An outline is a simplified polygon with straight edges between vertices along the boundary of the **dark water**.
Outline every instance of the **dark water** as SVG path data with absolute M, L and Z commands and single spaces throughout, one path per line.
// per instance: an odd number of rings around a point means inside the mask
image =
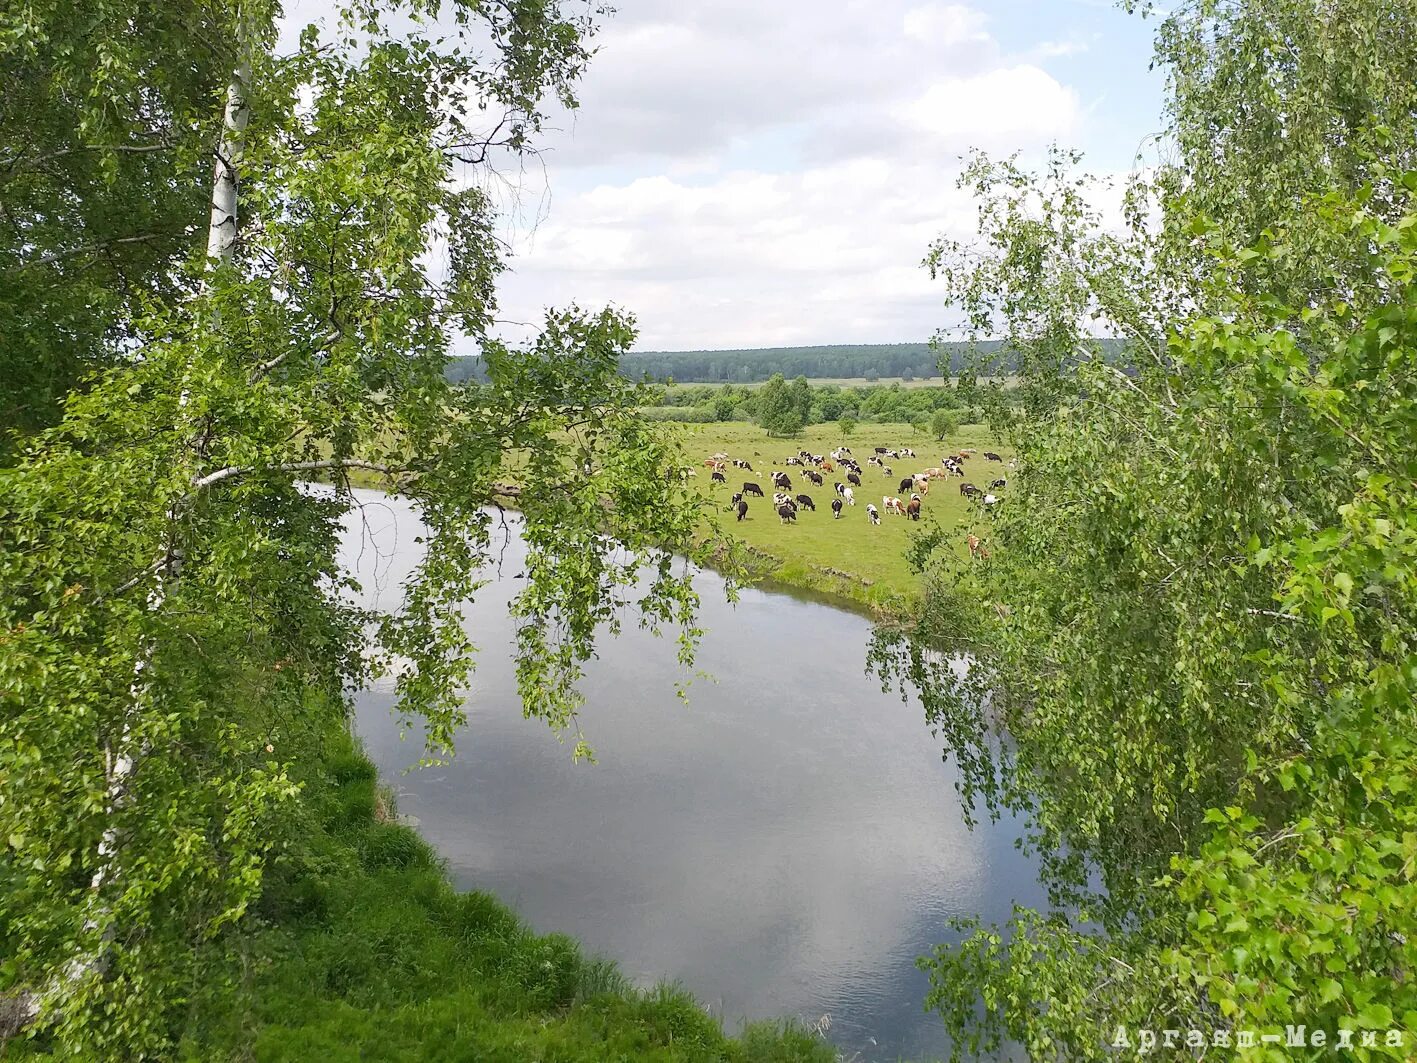
M 522 550 L 514 538 L 506 547 L 501 578 L 485 588 L 468 618 L 482 653 L 467 704 L 470 723 L 451 765 L 400 774 L 421 755 L 416 735 L 401 742 L 388 691 L 370 690 L 359 698 L 358 727 L 385 780 L 399 791 L 399 808 L 447 858 L 459 885 L 493 891 L 541 932 L 562 931 L 614 960 L 638 983 L 677 979 L 732 1026 L 744 1018 L 793 1016 L 814 1024 L 829 1016 L 828 1036 L 853 1060 L 931 1059 L 949 1050 L 938 1020 L 922 1010 L 928 982 L 913 961 L 949 935 L 944 922 L 957 914 L 1005 920 L 1012 902 L 1039 902 L 1034 867 L 1012 848 L 1017 826 L 1008 822 L 967 830 L 959 812 L 952 767 L 946 766 L 916 704 L 883 692 L 863 670 L 870 623 L 862 617 L 783 594 L 747 590 L 735 608 L 723 602 L 717 575 L 702 574 L 704 639 L 698 665 L 715 679 L 694 682 L 687 707 L 676 699 L 674 645 L 634 630 L 602 643 L 585 686 L 583 726 L 599 762 L 576 764 L 542 722 L 523 719 L 515 692 L 506 604 L 520 585 Z M 370 492 L 352 521 L 345 554 L 370 599 L 391 607 L 416 554 L 417 522 L 404 502 Z

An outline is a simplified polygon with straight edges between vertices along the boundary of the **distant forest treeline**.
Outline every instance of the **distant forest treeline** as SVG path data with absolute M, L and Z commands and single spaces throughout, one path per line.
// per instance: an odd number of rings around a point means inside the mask
M 668 352 L 633 352 L 621 358 L 621 371 L 631 379 L 671 380 L 683 383 L 754 383 L 766 381 L 776 373 L 790 379 L 802 375 L 810 379 L 915 379 L 942 378 L 939 363 L 944 356 L 949 359 L 951 373 L 958 373 L 969 360 L 969 345 L 961 342 L 942 345 L 938 351 L 927 343 L 834 345 L 732 350 Z M 456 382 L 485 379 L 478 355 L 457 358 L 448 368 L 448 378 Z M 978 345 L 977 352 L 987 356 L 997 355 L 1002 344 L 988 340 Z

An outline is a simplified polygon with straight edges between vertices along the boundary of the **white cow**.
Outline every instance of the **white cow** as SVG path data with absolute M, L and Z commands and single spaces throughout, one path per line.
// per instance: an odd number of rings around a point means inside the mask
M 848 504 L 853 506 L 855 505 L 853 488 L 849 487 L 844 487 L 841 492 L 847 503 Z
M 879 525 L 880 521 L 879 513 L 876 507 L 872 504 L 867 504 L 867 516 L 873 525 Z

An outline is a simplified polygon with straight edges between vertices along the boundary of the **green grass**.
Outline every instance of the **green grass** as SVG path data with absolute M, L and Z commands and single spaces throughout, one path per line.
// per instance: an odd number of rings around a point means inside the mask
M 490 894 L 456 892 L 431 848 L 412 830 L 391 820 L 390 804 L 372 765 L 343 730 L 342 721 L 333 720 L 320 750 L 304 768 L 306 793 L 293 843 L 269 871 L 255 918 L 259 928 L 242 943 L 236 991 L 220 991 L 220 978 L 193 994 L 187 1032 L 175 1058 L 202 1063 L 253 1060 L 271 1063 L 322 1061 L 657 1061 L 830 1061 L 836 1052 L 818 1037 L 791 1025 L 760 1022 L 732 1038 L 688 993 L 671 985 L 638 990 L 608 960 L 585 957 L 576 942 L 563 934 L 537 935 Z
M 917 596 L 920 577 L 911 572 L 905 556 L 912 535 L 932 519 L 956 532 L 961 553 L 967 533 L 976 527 L 977 511 L 958 492 L 959 479 L 933 480 L 918 523 L 882 512 L 881 526 L 871 526 L 866 513 L 867 502 L 881 508 L 882 495 L 900 496 L 899 480 L 909 474 L 939 465 L 942 455 L 964 448 L 996 449 L 984 426 L 964 426 L 942 443 L 904 424 L 861 424 L 845 443 L 863 466 L 862 487 L 855 489 L 856 505 L 845 507 L 841 520 L 832 519 L 833 479 L 846 480 L 840 471 L 826 475 L 823 488 L 810 485 L 799 466 L 786 466 L 782 460 L 803 448 L 822 455 L 844 443 L 835 424 L 811 426 L 795 438 L 771 438 L 758 426 L 737 422 L 684 427 L 687 448 L 698 466 L 695 484 L 726 511 L 730 497 L 747 479 L 760 483 L 767 498 L 748 498 L 749 517 L 739 524 L 728 514 L 726 527 L 762 560 L 760 573 L 780 582 L 843 596 L 873 609 Z M 771 471 L 787 471 L 793 483 L 792 494 L 807 493 L 817 502 L 817 512 L 800 511 L 795 525 L 782 525 L 771 503 Z M 711 484 L 701 461 L 717 451 L 751 462 L 758 477 L 729 466 L 727 486 Z M 966 479 L 981 487 L 1010 470 L 977 454 L 966 463 Z M 915 449 L 917 458 L 887 459 L 892 476 L 865 462 L 875 446 Z

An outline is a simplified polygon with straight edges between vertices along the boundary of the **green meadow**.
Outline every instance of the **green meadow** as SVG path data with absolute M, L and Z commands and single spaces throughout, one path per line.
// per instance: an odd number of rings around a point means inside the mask
M 950 530 L 962 555 L 970 532 L 987 539 L 987 528 L 978 507 L 967 502 L 957 488 L 965 480 L 983 488 L 994 479 L 1010 475 L 1008 467 L 984 459 L 981 451 L 997 449 L 984 425 L 965 425 L 942 441 L 907 424 L 861 424 L 845 439 L 836 423 L 811 426 L 792 438 L 769 437 L 761 427 L 737 421 L 685 427 L 685 447 L 696 463 L 698 489 L 721 506 L 726 529 L 749 547 L 758 560 L 755 569 L 760 576 L 787 584 L 835 594 L 875 609 L 918 595 L 919 579 L 905 558 L 912 537 L 932 521 Z M 856 503 L 835 520 L 830 508 L 835 478 L 846 482 L 843 472 L 824 474 L 824 487 L 812 486 L 799 466 L 786 466 L 785 459 L 804 449 L 823 455 L 844 444 L 863 467 L 861 488 L 854 488 Z M 906 475 L 939 465 L 943 455 L 965 448 L 979 451 L 966 462 L 966 478 L 934 481 L 924 499 L 919 523 L 883 512 L 882 495 L 900 496 L 899 481 Z M 786 471 L 792 480 L 792 494 L 807 493 L 818 507 L 815 512 L 800 510 L 795 524 L 782 524 L 772 504 L 771 472 Z M 756 475 L 729 466 L 727 485 L 712 484 L 702 462 L 717 452 L 750 462 Z M 735 521 L 728 502 L 746 479 L 760 484 L 766 498 L 748 498 L 749 512 L 744 522 Z M 916 458 L 886 459 L 892 476 L 866 461 L 876 446 L 914 449 Z M 868 502 L 881 509 L 881 524 L 873 527 L 866 514 Z

